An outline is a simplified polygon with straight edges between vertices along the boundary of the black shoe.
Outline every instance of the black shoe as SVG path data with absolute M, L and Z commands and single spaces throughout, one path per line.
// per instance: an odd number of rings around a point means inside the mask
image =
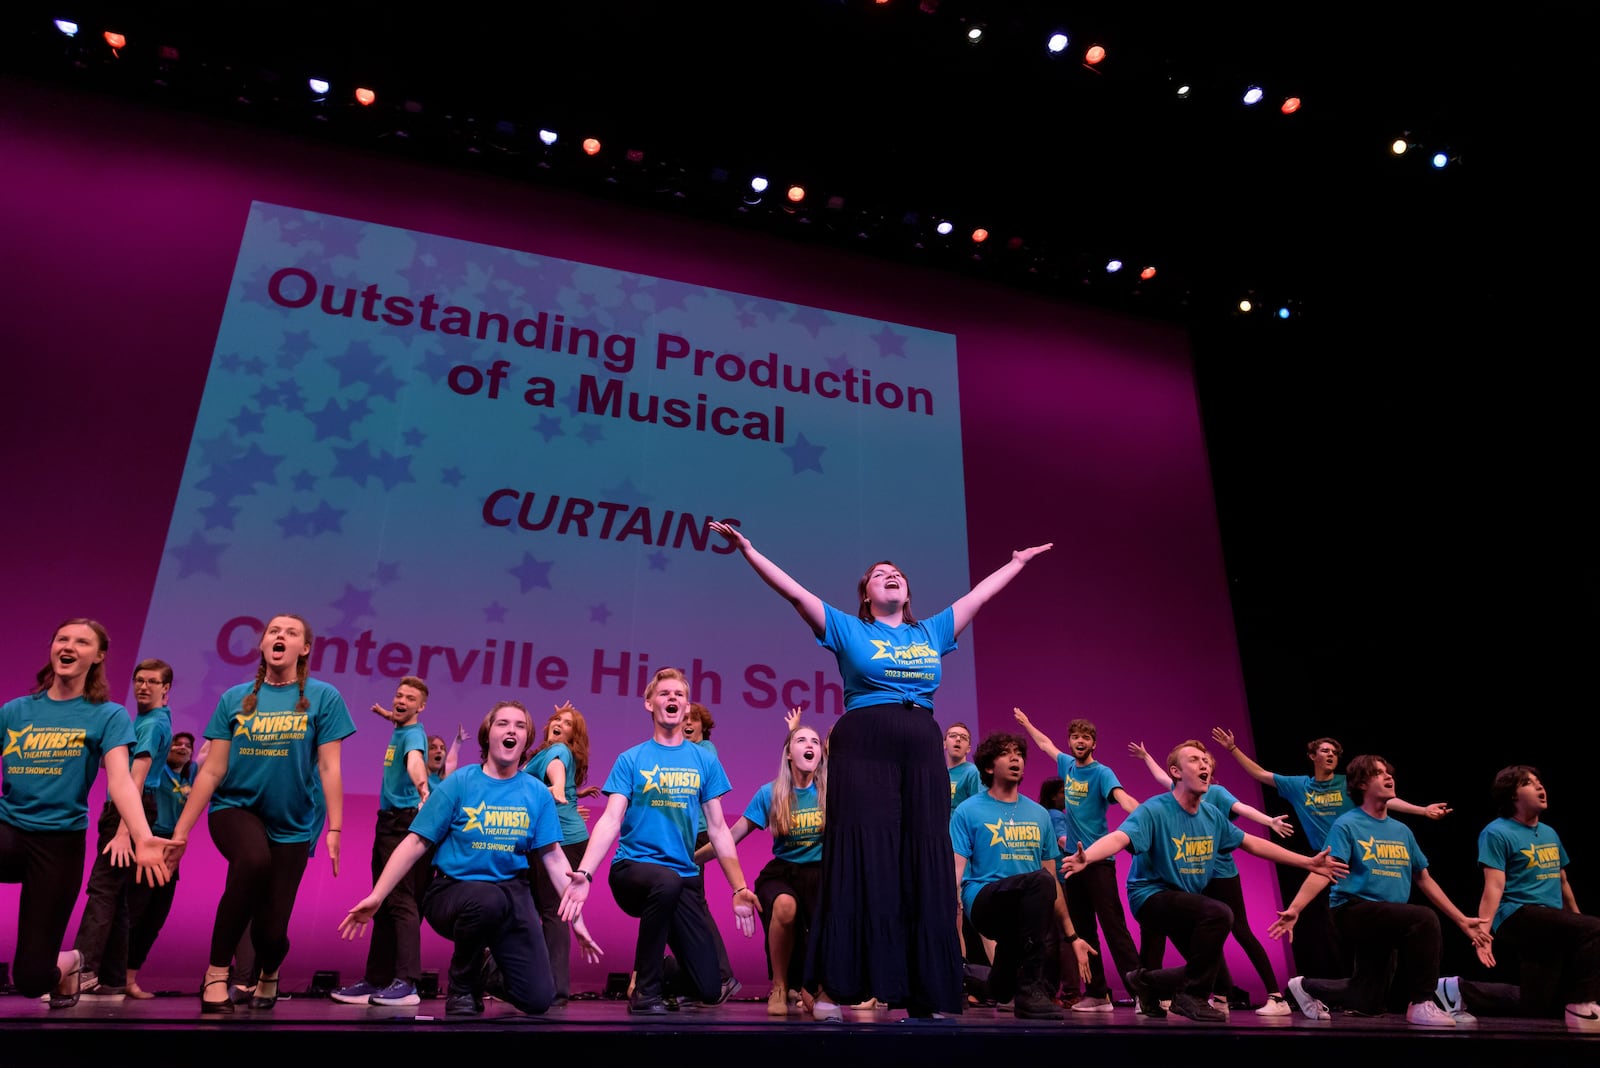
M 1241 988 L 1235 986 L 1225 993 L 1230 1010 L 1253 1010 L 1261 1007 L 1261 1003 L 1254 1002 L 1249 993 Z
M 1170 1012 L 1197 1022 L 1227 1022 L 1227 1014 L 1187 992 L 1177 992 L 1170 1002 Z
M 1146 972 L 1142 968 L 1127 972 L 1123 977 L 1128 991 L 1133 994 L 1143 1015 L 1152 1018 L 1166 1018 L 1167 1010 L 1162 1007 L 1159 1000 L 1150 989 L 1145 980 Z
M 667 1014 L 669 1008 L 664 998 L 657 996 L 640 996 L 636 994 L 628 999 L 628 1012 L 632 1015 L 654 1016 Z
M 484 1011 L 484 1004 L 480 996 L 470 993 L 452 993 L 446 997 L 446 1016 L 471 1016 L 482 1015 Z
M 1065 1020 L 1066 1014 L 1054 1000 L 1038 994 L 1029 993 L 1019 995 L 1014 1002 L 1014 1015 L 1016 1019 L 1039 1020 Z

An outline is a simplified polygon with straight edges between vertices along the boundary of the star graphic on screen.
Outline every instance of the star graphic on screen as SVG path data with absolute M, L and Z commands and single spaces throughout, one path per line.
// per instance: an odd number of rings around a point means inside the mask
M 598 303 L 597 298 L 591 293 L 586 291 L 578 293 L 574 298 L 572 302 L 580 307 L 586 312 L 594 308 Z
M 400 567 L 399 563 L 379 561 L 374 569 L 373 574 L 374 581 L 381 585 L 386 585 L 398 580 L 400 576 Z
M 408 456 L 396 456 L 386 450 L 381 450 L 377 458 L 378 469 L 374 474 L 383 484 L 386 491 L 391 490 L 397 485 L 416 481 L 410 470 L 412 457 Z
M 405 382 L 394 374 L 388 367 L 384 366 L 375 371 L 366 379 L 371 396 L 393 400 L 397 399 L 399 391 L 404 387 Z
M 741 310 L 735 314 L 734 319 L 740 327 L 747 329 L 751 329 L 759 326 L 762 322 L 761 318 L 753 311 L 747 308 Z
M 384 468 L 384 462 L 372 453 L 369 442 L 363 441 L 348 448 L 332 446 L 335 462 L 331 477 L 347 477 L 365 488 L 368 479 L 376 477 L 381 479 Z
M 235 372 L 239 370 L 242 361 L 240 355 L 235 352 L 221 355 L 218 357 L 216 362 L 219 369 L 228 372 Z
M 308 492 L 315 489 L 317 478 L 310 470 L 302 470 L 292 480 L 293 489 L 297 492 Z
M 273 275 L 285 265 L 278 263 L 260 264 L 242 283 L 237 298 L 238 303 L 253 304 L 281 315 L 287 314 L 287 310 L 272 300 L 269 294 L 269 284 Z M 291 279 L 284 284 L 283 293 L 289 299 L 295 299 L 300 295 L 302 282 Z
M 322 500 L 308 516 L 310 528 L 309 533 L 313 535 L 326 532 L 340 532 L 342 528 L 342 519 L 347 510 L 334 508 L 328 501 Z
M 607 500 L 611 501 L 638 504 L 648 504 L 653 500 L 652 496 L 634 486 L 630 477 L 625 477 L 621 482 L 603 491 Z
M 264 414 L 247 408 L 241 408 L 240 412 L 232 421 L 232 425 L 237 434 L 241 436 L 262 432 L 264 428 Z
M 276 468 L 283 458 L 265 453 L 257 444 L 252 443 L 244 452 L 227 461 L 214 464 L 210 474 L 195 484 L 195 488 L 214 494 L 219 500 L 228 500 L 254 492 L 256 485 L 272 485 L 276 479 Z
M 349 344 L 344 353 L 327 361 L 328 365 L 339 371 L 339 387 L 343 388 L 353 384 L 368 381 L 384 362 L 384 358 L 373 351 L 364 341 L 354 341 Z
M 371 602 L 372 591 L 363 590 L 347 583 L 341 596 L 336 600 L 330 603 L 330 607 L 341 613 L 341 618 L 335 627 L 343 627 L 354 623 L 361 618 L 375 615 L 375 610 Z
M 462 481 L 464 477 L 463 473 L 459 467 L 452 466 L 441 471 L 440 480 L 444 483 L 453 487 L 459 485 Z
M 662 550 L 658 549 L 645 557 L 651 571 L 666 571 L 669 561 L 668 557 Z
M 567 408 L 570 414 L 574 416 L 581 414 L 581 409 L 579 399 L 579 391 L 577 386 L 573 385 L 568 391 L 566 395 L 561 399 L 560 403 Z
M 870 339 L 877 343 L 880 355 L 905 357 L 904 344 L 907 339 L 903 336 L 896 334 L 887 325 L 877 334 Z
M 841 353 L 835 357 L 829 357 L 826 359 L 829 369 L 837 374 L 842 374 L 851 369 L 852 365 L 848 353 Z
M 359 258 L 359 244 L 365 227 L 352 221 L 330 218 L 326 218 L 306 229 L 305 237 L 320 244 L 323 258 L 330 260 L 336 257 Z
M 550 415 L 543 415 L 534 428 L 534 432 L 540 434 L 546 443 L 550 442 L 553 438 L 564 435 L 560 420 Z
M 365 398 L 351 402 L 347 406 L 330 397 L 320 411 L 306 412 L 305 417 L 310 420 L 314 428 L 314 440 L 319 441 L 329 438 L 353 439 L 352 430 L 355 424 L 370 414 L 370 406 Z
M 687 302 L 689 298 L 702 295 L 703 290 L 688 285 L 672 283 L 656 286 L 652 292 L 655 302 L 654 307 L 657 314 L 672 309 L 688 311 Z
M 207 530 L 217 528 L 232 530 L 234 521 L 240 509 L 225 500 L 219 500 L 199 510 Z
M 283 533 L 284 539 L 297 536 L 304 537 L 310 537 L 310 519 L 311 513 L 307 511 L 303 512 L 297 508 L 291 508 L 289 513 L 275 520 Z
M 276 387 L 272 385 L 262 385 L 251 398 L 263 409 L 273 406 L 279 398 L 279 393 Z
M 801 431 L 794 445 L 781 447 L 781 451 L 788 455 L 792 464 L 792 473 L 797 474 L 810 469 L 822 474 L 824 470 L 819 460 L 826 447 L 812 444 Z
M 413 428 L 402 433 L 402 439 L 407 447 L 416 448 L 421 447 L 426 438 L 426 434 L 419 428 Z
M 197 574 L 207 574 L 218 577 L 217 565 L 220 555 L 227 547 L 226 543 L 214 543 L 206 540 L 201 532 L 195 531 L 183 545 L 172 547 L 167 550 L 178 562 L 180 579 Z
M 484 608 L 483 613 L 485 622 L 497 624 L 504 622 L 506 615 L 507 609 L 497 602 L 494 602 Z
M 548 575 L 554 561 L 539 561 L 530 554 L 525 552 L 522 561 L 517 567 L 508 569 L 508 572 L 519 579 L 521 593 L 525 594 L 536 587 L 551 589 Z
M 654 285 L 644 285 L 642 277 L 634 274 L 623 274 L 617 282 L 617 288 L 626 298 L 651 289 Z
M 286 379 L 271 387 L 271 403 L 290 411 L 303 411 L 305 404 L 301 388 L 298 383 L 290 379 Z M 263 408 L 268 405 L 263 403 Z
M 590 621 L 602 624 L 607 623 L 612 613 L 604 604 L 590 606 L 589 610 L 590 616 Z
M 310 331 L 284 331 L 278 350 L 275 362 L 280 368 L 291 369 L 297 366 L 305 355 L 313 348 Z
M 211 438 L 197 440 L 200 466 L 213 466 L 232 458 L 237 454 L 238 444 L 231 436 L 225 432 Z
M 455 363 L 447 354 L 441 351 L 430 349 L 418 363 L 417 370 L 433 382 L 438 383 L 443 382 Z
M 241 372 L 254 377 L 258 377 L 265 372 L 266 368 L 265 362 L 257 356 L 251 356 L 241 361 L 239 365 Z
M 816 308 L 808 307 L 799 307 L 790 318 L 790 322 L 804 329 L 813 339 L 819 335 L 821 329 L 832 324 L 832 317 Z
M 577 432 L 576 437 L 588 444 L 592 445 L 604 440 L 604 434 L 600 425 L 596 423 L 587 423 Z

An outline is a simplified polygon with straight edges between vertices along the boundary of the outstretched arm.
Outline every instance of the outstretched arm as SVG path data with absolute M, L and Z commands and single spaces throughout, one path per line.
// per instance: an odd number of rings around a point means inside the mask
M 1240 765 L 1253 779 L 1267 786 L 1275 786 L 1275 778 L 1273 773 L 1264 769 L 1239 749 L 1235 741 L 1234 732 L 1218 727 L 1212 731 L 1214 740 L 1233 755 Z
M 1060 863 L 1064 879 L 1079 872 L 1090 864 L 1110 858 L 1131 844 L 1131 839 L 1124 831 L 1113 831 L 1102 837 L 1086 850 L 1080 842 L 1076 853 L 1064 856 Z
M 419 807 L 427 801 L 430 791 L 425 760 L 420 750 L 410 750 L 406 756 L 406 770 L 409 778 L 419 795 Z
M 147 880 L 151 886 L 164 885 L 168 880 L 169 873 L 165 858 L 166 840 L 153 837 L 145 817 L 140 790 L 136 789 L 128 764 L 129 746 L 121 745 L 106 751 L 101 758 L 107 774 L 107 790 L 135 847 L 134 859 L 138 868 L 135 880 Z
M 468 736 L 464 727 L 458 724 L 458 731 L 447 751 L 444 767 L 444 776 L 447 777 L 457 769 L 460 745 Z
M 1010 561 L 983 579 L 965 595 L 954 602 L 952 607 L 954 619 L 953 625 L 954 633 L 959 634 L 968 626 L 978 610 L 1017 576 L 1031 559 L 1052 548 L 1053 542 L 1014 551 Z
M 566 770 L 563 763 L 558 757 L 550 761 L 546 768 L 546 776 L 552 797 L 558 805 L 566 804 Z
M 369 894 L 349 910 L 341 922 L 338 929 L 342 938 L 352 939 L 365 934 L 366 927 L 388 895 L 405 875 L 427 852 L 429 844 L 416 833 L 408 833 L 394 849 Z
M 1057 747 L 1049 737 L 1035 727 L 1024 713 L 1018 708 L 1014 708 L 1014 717 L 1017 723 L 1022 726 L 1042 752 L 1053 761 L 1060 757 L 1062 751 Z
M 1425 806 L 1419 806 L 1396 797 L 1390 800 L 1387 807 L 1391 811 L 1406 815 L 1422 816 L 1436 821 L 1441 819 L 1453 811 L 1449 805 L 1443 802 L 1430 804 Z
M 1280 837 L 1285 838 L 1292 836 L 1293 832 L 1292 824 L 1282 816 L 1270 816 L 1258 809 L 1242 801 L 1236 801 L 1232 808 L 1233 813 L 1242 816 L 1269 828 Z
M 1330 885 L 1330 880 L 1314 872 L 1308 874 L 1299 891 L 1289 905 L 1277 914 L 1277 919 L 1269 926 L 1268 933 L 1272 939 L 1277 940 L 1287 935 L 1292 943 L 1294 927 L 1304 907 Z
M 1465 934 L 1475 947 L 1487 946 L 1493 941 L 1487 923 L 1479 917 L 1466 915 L 1452 902 L 1427 869 L 1423 869 L 1414 879 L 1415 887 Z
M 1331 881 L 1338 881 L 1348 875 L 1349 869 L 1345 861 L 1332 857 L 1329 849 L 1325 848 L 1316 854 L 1308 856 L 1291 851 L 1261 837 L 1247 834 L 1238 848 L 1251 855 L 1287 866 L 1301 868 Z
M 736 527 L 728 523 L 711 520 L 709 530 L 721 535 L 732 545 L 736 547 L 762 580 L 792 605 L 819 638 L 825 633 L 825 611 L 822 601 L 770 560 L 755 549 L 749 539 Z
M 587 846 L 578 868 L 585 875 L 592 874 L 600 861 L 604 859 L 617 839 L 629 802 L 627 794 L 615 793 L 608 796 L 606 806 L 600 818 L 596 821 Z
M 1141 742 L 1130 742 L 1127 749 L 1131 755 L 1141 758 L 1152 775 L 1164 789 L 1170 790 L 1173 784 L 1171 779 L 1164 768 L 1151 756 Z

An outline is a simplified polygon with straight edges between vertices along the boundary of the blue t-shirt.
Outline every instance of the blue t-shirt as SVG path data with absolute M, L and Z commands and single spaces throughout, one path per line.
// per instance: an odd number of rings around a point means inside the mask
M 1032 799 L 1020 796 L 1016 802 L 1002 802 L 985 791 L 966 800 L 955 812 L 950 822 L 950 836 L 955 854 L 967 858 L 961 885 L 962 906 L 969 917 L 974 900 L 984 886 L 1012 876 L 1040 870 L 1045 860 L 1059 860 L 1061 852 L 1057 845 L 1049 812 Z
M 933 707 L 933 696 L 941 680 L 941 656 L 957 648 L 952 607 L 929 619 L 893 627 L 882 623 L 863 623 L 860 619 L 825 604 L 825 633 L 817 642 L 835 654 L 843 682 L 846 711 L 877 705 L 910 702 L 930 711 Z
M 445 779 L 414 818 L 409 830 L 437 847 L 432 864 L 443 874 L 462 881 L 502 882 L 516 877 L 530 866 L 529 854 L 560 840 L 559 824 L 549 788 L 535 778 L 520 773 L 504 780 L 486 774 L 480 765 L 468 765 Z
M 106 752 L 119 746 L 132 747 L 136 734 L 124 706 L 108 701 L 93 705 L 81 697 L 59 702 L 42 693 L 16 698 L 0 706 L 0 768 L 4 768 L 0 789 L 0 820 L 25 831 L 84 831 L 88 826 L 87 797 Z
M 951 792 L 951 811 L 952 815 L 962 802 L 973 796 L 984 792 L 979 771 L 974 764 L 964 762 L 949 769 Z
M 1502 871 L 1505 875 L 1505 885 L 1499 906 L 1493 918 L 1491 928 L 1496 931 L 1503 921 L 1524 905 L 1538 905 L 1556 909 L 1563 908 L 1561 873 L 1570 860 L 1557 833 L 1545 823 L 1530 827 L 1510 818 L 1500 818 L 1487 825 L 1478 837 L 1478 863 L 1484 867 Z
M 777 859 L 797 864 L 820 862 L 822 851 L 823 812 L 818 804 L 817 790 L 814 783 L 802 788 L 795 788 L 788 833 L 783 835 L 772 832 L 773 857 Z M 760 787 L 743 813 L 744 818 L 757 827 L 769 828 L 774 782 L 769 782 Z
M 1121 823 L 1119 830 L 1128 836 L 1134 857 L 1127 884 L 1128 903 L 1136 916 L 1142 905 L 1157 893 L 1171 890 L 1200 894 L 1214 876 L 1216 858 L 1239 847 L 1245 835 L 1216 807 L 1202 802 L 1194 815 L 1187 812 L 1169 791 L 1145 801 Z
M 1223 786 L 1212 782 L 1203 797 L 1203 803 L 1209 804 L 1221 811 L 1231 823 L 1237 821 L 1232 807 L 1237 803 L 1237 798 Z M 1233 878 L 1238 876 L 1238 869 L 1233 853 L 1229 851 L 1218 856 L 1214 862 L 1212 878 L 1217 879 Z
M 176 772 L 163 762 L 159 769 L 153 769 L 147 779 L 147 787 L 154 791 L 156 812 L 151 828 L 153 834 L 159 837 L 169 837 L 173 831 L 191 792 L 195 776 L 195 766 L 192 761 Z
M 298 713 L 299 683 L 277 686 L 262 684 L 255 713 L 245 718 L 240 706 L 255 684 L 246 682 L 224 692 L 204 734 L 206 739 L 230 741 L 227 770 L 211 801 L 210 809 L 248 808 L 262 819 L 269 841 L 280 843 L 314 841 L 323 819 L 322 796 L 317 761 L 318 746 L 351 736 L 356 730 L 343 698 L 333 686 L 314 678 L 306 680 L 307 713 Z
M 1273 774 L 1275 790 L 1295 811 L 1311 847 L 1315 851 L 1320 851 L 1326 845 L 1331 827 L 1340 816 L 1356 807 L 1349 795 L 1344 774 L 1336 774 L 1330 780 L 1319 781 L 1307 775 L 1287 776 Z
M 702 739 L 693 743 L 709 752 L 714 756 L 718 756 L 718 752 L 713 742 L 708 739 Z
M 1395 819 L 1376 819 L 1360 808 L 1354 808 L 1337 818 L 1328 834 L 1327 847 L 1333 857 L 1349 863 L 1349 876 L 1331 886 L 1329 902 L 1331 908 L 1356 900 L 1404 903 L 1409 900 L 1414 876 L 1427 869 L 1428 863 L 1409 827 Z
M 1076 852 L 1076 844 L 1070 836 L 1072 831 L 1071 822 L 1064 811 L 1052 808 L 1047 810 L 1049 814 L 1052 826 L 1052 833 L 1056 836 L 1058 849 L 1062 850 L 1063 854 L 1070 852 Z M 1057 875 L 1064 882 L 1066 875 L 1065 871 L 1058 865 Z M 1062 839 L 1066 839 L 1066 846 L 1062 847 Z
M 135 741 L 128 756 L 130 764 L 140 756 L 148 756 L 152 762 L 151 768 L 146 777 L 147 785 L 155 773 L 155 768 L 165 763 L 173 734 L 169 708 L 162 706 L 137 714 L 134 720 Z
M 574 769 L 575 759 L 566 743 L 557 742 L 536 752 L 525 767 L 523 771 L 549 786 L 548 769 L 552 762 L 559 760 L 567 774 L 564 783 L 564 801 L 557 803 L 557 813 L 562 835 L 561 839 L 563 846 L 586 842 L 590 834 L 578 810 Z
M 437 773 L 430 770 L 427 774 L 430 792 L 438 788 L 444 777 Z
M 1063 778 L 1065 790 L 1065 812 L 1072 830 L 1068 837 L 1068 852 L 1075 852 L 1079 843 L 1088 847 L 1108 833 L 1106 814 L 1114 790 L 1122 787 L 1119 778 L 1108 766 L 1096 761 L 1080 768 L 1071 753 L 1061 752 L 1056 759 L 1058 775 Z
M 408 754 L 413 751 L 421 753 L 425 762 L 427 747 L 427 735 L 421 724 L 415 723 L 395 727 L 385 754 L 380 800 L 380 810 L 415 808 L 421 804 L 420 794 L 412 780 L 407 766 Z
M 615 859 L 664 865 L 687 878 L 701 874 L 693 858 L 703 804 L 726 793 L 732 788 L 717 757 L 696 744 L 663 745 L 651 739 L 624 752 L 617 758 L 603 786 L 604 794 L 623 794 L 629 802 L 622 824 Z

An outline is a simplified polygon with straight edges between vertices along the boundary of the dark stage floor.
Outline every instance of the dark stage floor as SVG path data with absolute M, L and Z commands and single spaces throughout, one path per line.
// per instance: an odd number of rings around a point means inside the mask
M 538 1037 L 539 1054 L 604 1059 L 644 1056 L 745 1062 L 803 1057 L 850 1063 L 984 1064 L 996 1058 L 1061 1057 L 1070 1041 L 1073 1056 L 1150 1059 L 1203 1056 L 1427 1058 L 1453 1067 L 1536 1063 L 1541 1067 L 1600 1064 L 1600 1033 L 1570 1033 L 1559 1021 L 1485 1020 L 1474 1026 L 1435 1030 L 1409 1027 L 1400 1016 L 1309 1021 L 1298 1014 L 1274 1019 L 1237 1011 L 1227 1024 L 1199 1024 L 1180 1018 L 1146 1019 L 1123 1007 L 1110 1014 L 1071 1013 L 1061 1022 L 1017 1021 L 1007 1012 L 981 1007 L 944 1022 L 909 1022 L 902 1011 L 845 1011 L 842 1023 L 820 1023 L 798 1015 L 770 1018 L 761 999 L 649 1018 L 630 1018 L 622 1001 L 577 1000 L 540 1018 L 525 1017 L 493 999 L 482 1018 L 445 1018 L 442 998 L 404 1009 L 360 1008 L 302 995 L 281 999 L 273 1012 L 240 1011 L 231 1017 L 201 1017 L 193 995 L 143 1001 L 85 998 L 75 1008 L 52 1011 L 41 1001 L 0 996 L 1 1049 L 47 1048 L 54 1064 L 103 1064 L 111 1047 L 123 1058 L 228 1057 L 228 1064 L 288 1063 L 297 1058 L 319 1065 L 350 1058 L 375 1063 L 397 1057 L 470 1057 L 507 1055 L 504 1037 L 512 1031 Z

